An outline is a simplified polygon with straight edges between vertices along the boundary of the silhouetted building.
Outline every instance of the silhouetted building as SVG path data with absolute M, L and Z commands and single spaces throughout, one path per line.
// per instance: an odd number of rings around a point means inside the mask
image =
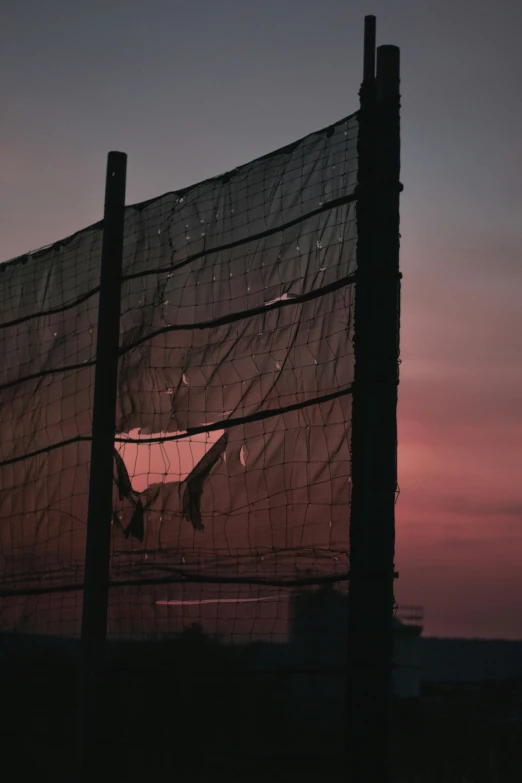
M 319 590 L 301 593 L 295 596 L 291 630 L 291 643 L 295 646 L 298 659 L 309 667 L 325 667 L 342 668 L 346 663 L 348 631 L 348 596 L 328 585 Z M 393 678 L 395 695 L 400 699 L 418 698 L 420 694 L 420 642 L 422 630 L 422 610 L 417 607 L 405 607 L 394 621 L 394 671 Z

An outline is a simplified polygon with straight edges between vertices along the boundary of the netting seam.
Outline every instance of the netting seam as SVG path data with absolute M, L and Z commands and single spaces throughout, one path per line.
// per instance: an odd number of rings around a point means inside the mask
M 0 462 L 0 467 L 11 464 L 46 453 L 53 450 L 80 442 L 88 442 L 92 441 L 92 437 L 88 436 L 78 436 L 73 438 L 55 443 L 34 451 L 6 460 Z
M 0 329 L 16 326 L 32 319 L 54 315 L 62 313 L 82 303 L 91 297 L 99 293 L 101 287 L 98 285 L 81 296 L 59 307 L 53 308 L 48 310 L 35 313 L 9 321 L 0 324 Z
M 168 191 L 158 196 L 126 206 L 126 210 L 132 210 L 140 212 L 147 206 L 151 205 L 160 200 L 169 196 L 185 196 L 193 190 L 208 183 L 221 181 L 225 178 L 238 174 L 254 162 L 266 160 L 281 155 L 290 153 L 311 136 L 319 136 L 342 124 L 359 117 L 360 109 L 326 127 L 310 133 L 295 141 L 251 161 L 236 167 L 215 177 L 211 177 L 189 186 L 172 191 Z M 50 250 L 55 250 L 67 247 L 73 240 L 90 231 L 103 229 L 103 220 L 99 220 L 87 227 L 80 229 L 64 238 L 19 255 L 0 264 L 0 272 L 4 271 L 10 267 L 26 263 L 30 259 L 37 259 L 46 252 Z
M 88 360 L 81 363 L 45 370 L 4 383 L 0 385 L 0 390 L 2 390 L 32 380 L 45 377 L 50 375 L 69 372 L 74 370 L 78 370 L 90 367 L 95 366 L 97 360 Z
M 350 572 L 346 573 L 287 580 L 278 580 L 249 577 L 231 577 L 221 576 L 215 577 L 196 574 L 187 574 L 180 572 L 178 576 L 158 577 L 111 581 L 109 583 L 109 588 L 149 586 L 164 584 L 180 584 L 184 583 L 201 584 L 231 584 L 276 587 L 290 587 L 311 586 L 325 584 L 333 584 L 350 580 Z M 51 587 L 31 588 L 24 588 L 0 591 L 0 599 L 9 597 L 54 594 L 65 592 L 75 592 L 84 590 L 84 582 Z
M 177 264 L 143 271 L 132 274 L 122 276 L 122 282 L 159 273 L 176 271 L 193 262 L 203 257 L 239 247 L 245 244 L 258 241 L 262 239 L 284 231 L 317 215 L 335 208 L 341 206 L 348 204 L 357 200 L 357 195 L 355 193 L 345 196 L 326 202 L 319 208 L 278 226 L 223 245 L 205 249 L 193 254 Z
M 195 435 L 217 430 L 226 429 L 255 421 L 259 421 L 269 418 L 305 408 L 317 404 L 321 404 L 337 398 L 351 394 L 354 386 L 351 384 L 346 388 L 320 397 L 316 397 L 297 403 L 287 406 L 269 410 L 264 410 L 247 416 L 221 420 L 212 424 L 189 428 L 183 432 L 175 435 L 141 439 L 116 437 L 114 442 L 129 443 L 154 443 L 178 440 Z
M 303 294 L 294 296 L 290 299 L 278 301 L 249 310 L 241 311 L 209 321 L 197 323 L 183 324 L 175 324 L 167 326 L 152 332 L 119 350 L 119 355 L 122 356 L 141 344 L 158 336 L 170 332 L 197 329 L 217 328 L 231 323 L 258 315 L 287 306 L 299 304 L 316 299 L 334 292 L 355 282 L 355 272 L 319 289 Z M 0 391 L 23 383 L 50 375 L 69 372 L 95 366 L 95 360 L 88 360 L 81 363 L 45 370 L 0 384 Z
M 180 269 L 196 260 L 211 254 L 217 253 L 259 240 L 288 229 L 310 218 L 329 210 L 353 202 L 358 198 L 355 193 L 349 196 L 341 197 L 324 203 L 321 207 L 284 224 L 224 245 L 206 249 L 190 256 L 177 264 L 153 269 L 122 276 L 121 283 L 134 279 L 164 272 L 171 272 Z M 0 329 L 16 326 L 36 318 L 59 314 L 82 303 L 91 297 L 99 293 L 101 287 L 97 286 L 76 299 L 60 307 L 38 312 L 0 324 Z
M 125 438 L 115 437 L 115 442 L 128 443 L 160 443 L 183 439 L 194 435 L 238 426 L 255 421 L 259 421 L 286 413 L 305 408 L 316 404 L 320 404 L 352 393 L 352 384 L 345 389 L 288 406 L 265 411 L 260 411 L 249 416 L 233 418 L 198 427 L 189 428 L 183 433 L 170 436 L 165 436 L 157 438 L 143 439 Z M 28 459 L 65 446 L 80 442 L 87 442 L 92 441 L 92 436 L 80 436 L 55 443 L 29 453 L 0 462 L 0 467 Z
M 349 285 L 355 281 L 355 274 L 344 277 L 328 285 L 304 294 L 294 295 L 288 299 L 263 305 L 252 309 L 230 314 L 210 321 L 182 324 L 173 324 L 163 327 L 140 338 L 124 348 L 120 349 L 119 354 L 123 355 L 139 345 L 162 334 L 181 330 L 188 331 L 194 329 L 205 329 L 215 328 L 232 323 L 239 320 L 250 318 L 281 307 L 296 305 L 319 298 Z

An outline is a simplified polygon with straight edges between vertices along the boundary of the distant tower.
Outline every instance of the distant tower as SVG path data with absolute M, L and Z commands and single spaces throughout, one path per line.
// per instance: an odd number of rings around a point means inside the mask
M 294 645 L 298 656 L 310 665 L 344 666 L 346 660 L 348 615 L 348 603 L 346 594 L 339 593 L 330 583 L 321 588 L 296 594 L 293 603 L 290 640 Z
M 296 659 L 301 665 L 309 667 L 344 667 L 346 661 L 348 617 L 348 602 L 347 595 L 340 592 L 331 585 L 327 585 L 320 589 L 303 592 L 296 595 L 293 601 L 290 638 Z M 422 607 L 412 606 L 403 606 L 398 610 L 394 623 L 394 666 L 393 679 L 395 695 L 401 699 L 418 698 L 420 694 L 420 650 L 423 615 Z
M 417 699 L 420 695 L 421 670 L 420 665 L 420 652 L 423 615 L 423 607 L 411 606 L 401 606 L 398 611 L 394 623 L 394 661 L 393 682 L 395 695 L 400 699 Z

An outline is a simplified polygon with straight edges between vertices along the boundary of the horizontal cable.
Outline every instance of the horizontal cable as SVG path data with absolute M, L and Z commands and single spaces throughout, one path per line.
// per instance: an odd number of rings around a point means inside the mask
M 315 397 L 308 400 L 287 406 L 269 410 L 264 410 L 247 416 L 227 419 L 212 424 L 189 428 L 182 433 L 170 436 L 165 436 L 150 438 L 126 438 L 116 437 L 114 442 L 127 443 L 154 443 L 178 440 L 198 434 L 224 429 L 226 429 L 255 421 L 259 421 L 286 413 L 305 408 L 316 404 L 320 404 L 352 393 L 352 384 L 345 389 L 338 391 L 319 397 Z
M 49 445 L 40 449 L 6 460 L 0 462 L 0 468 L 5 466 L 49 452 L 65 446 L 80 442 L 88 442 L 92 441 L 92 437 L 88 436 L 78 436 L 73 438 Z
M 178 572 L 180 574 L 157 578 L 151 577 L 138 580 L 131 580 L 111 581 L 109 587 L 126 587 L 134 585 L 142 586 L 155 584 L 186 583 L 248 585 L 276 587 L 290 587 L 309 586 L 336 583 L 349 580 L 349 573 L 283 580 L 236 576 L 237 577 L 216 577 L 193 574 L 185 574 Z
M 319 208 L 275 228 L 269 229 L 239 240 L 195 253 L 180 263 L 169 266 L 122 276 L 122 282 L 136 278 L 181 268 L 193 261 L 212 253 L 216 253 L 252 242 L 285 230 L 316 215 L 334 208 L 356 201 L 359 195 L 355 189 L 353 194 L 325 202 Z M 32 314 L 0 324 L 0 329 L 20 324 L 31 319 L 59 313 L 71 308 L 100 292 L 98 285 L 77 299 L 62 306 Z M 8 265 L 18 263 L 23 259 L 41 256 L 48 250 L 66 246 L 74 239 L 85 232 L 96 230 L 103 231 L 103 220 L 76 232 L 67 238 L 51 244 L 32 252 L 16 258 L 2 264 L 6 269 Z M 168 195 L 182 195 L 204 183 L 198 184 L 176 191 L 133 205 L 129 205 L 125 208 L 140 211 L 146 206 Z M 262 160 L 289 151 L 304 140 L 301 140 L 256 160 Z M 207 181 L 223 179 L 224 174 Z M 235 174 L 243 167 L 239 167 L 229 174 Z
M 131 205 L 129 208 L 140 211 L 151 204 L 171 195 L 184 197 L 194 190 L 209 183 L 215 183 L 226 180 L 239 175 L 254 164 L 259 162 L 268 160 L 284 154 L 290 154 L 304 142 L 313 136 L 317 137 L 325 133 L 334 132 L 336 127 L 344 123 L 348 126 L 348 121 L 359 117 L 360 110 L 357 111 L 333 123 L 326 127 L 310 133 L 301 138 L 259 157 L 254 160 L 238 166 L 228 171 L 186 187 L 180 189 L 175 191 L 170 191 L 159 196 Z M 355 153 L 349 160 L 358 158 Z M 355 133 L 353 138 L 355 141 Z
M 28 381 L 44 377 L 48 375 L 63 373 L 71 371 L 95 366 L 96 362 L 95 360 L 86 361 L 86 362 L 45 370 L 4 383 L 0 385 L 0 390 L 8 388 Z
M 83 590 L 85 584 L 81 583 L 75 583 L 58 587 L 56 586 L 25 588 L 12 588 L 0 589 L 0 599 L 12 597 L 37 596 L 42 595 L 74 592 Z
M 309 138 L 331 131 L 343 123 L 347 125 L 349 120 L 354 120 L 359 117 L 360 109 L 326 127 L 310 133 L 303 137 L 257 158 L 228 171 L 174 191 L 169 191 L 147 200 L 126 206 L 126 210 L 134 210 L 140 212 L 146 207 L 169 196 L 184 196 L 197 188 L 209 183 L 219 181 L 232 176 L 236 176 L 249 167 L 254 163 L 290 153 Z M 49 249 L 57 249 L 68 246 L 71 242 L 83 233 L 103 228 L 103 219 L 93 224 L 77 231 L 67 237 L 16 257 L 2 263 L 0 267 L 6 268 L 26 262 L 30 258 L 38 258 Z M 350 159 L 356 159 L 356 154 Z
M 115 442 L 124 443 L 152 443 L 179 440 L 198 434 L 229 428 L 254 421 L 258 421 L 332 400 L 349 394 L 353 391 L 351 384 L 348 388 L 326 395 L 272 410 L 258 412 L 249 416 L 233 418 L 211 424 L 198 427 L 189 428 L 183 433 L 170 436 L 142 439 L 114 437 Z M 92 436 L 77 436 L 10 459 L 0 462 L 0 468 L 10 464 L 16 463 L 74 443 L 92 441 Z
M 298 304 L 315 299 L 333 292 L 354 282 L 355 276 L 351 274 L 321 288 L 299 295 L 295 295 L 288 299 L 284 299 L 256 307 L 249 310 L 240 311 L 211 320 L 197 323 L 173 324 L 163 327 L 140 338 L 124 348 L 120 348 L 120 355 L 124 354 L 141 344 L 159 335 L 175 331 L 214 328 L 232 323 L 239 320 L 250 318 L 263 313 L 286 306 Z
M 296 295 L 289 299 L 274 302 L 244 311 L 240 311 L 205 322 L 182 324 L 173 324 L 154 331 L 119 350 L 119 355 L 121 356 L 143 343 L 165 333 L 185 330 L 214 328 L 271 311 L 282 307 L 301 303 L 319 298 L 342 288 L 356 281 L 355 273 L 339 279 L 328 285 L 301 295 Z M 1 384 L 0 390 L 53 374 L 58 374 L 95 366 L 96 360 L 84 361 L 86 362 L 41 371 Z
M 160 329 L 120 350 L 121 355 L 145 341 L 168 331 L 211 328 L 233 322 L 242 318 L 251 317 L 278 307 L 309 300 L 338 289 L 355 281 L 354 275 L 350 275 L 316 292 L 312 292 L 268 305 L 264 305 L 249 311 L 243 311 L 211 321 L 192 324 L 174 325 Z M 350 195 L 326 202 L 318 209 L 276 228 L 267 230 L 240 240 L 196 253 L 178 264 L 153 270 L 149 270 L 122 277 L 122 282 L 140 277 L 179 269 L 201 257 L 228 249 L 275 234 L 325 211 L 355 201 L 355 195 Z M 0 329 L 15 326 L 32 319 L 60 313 L 72 308 L 98 293 L 101 287 L 97 286 L 77 299 L 60 307 L 32 314 L 0 324 Z M 54 370 L 43 371 L 6 384 L 0 385 L 0 389 L 55 372 L 77 369 L 82 365 L 71 365 L 71 366 Z
M 85 301 L 91 297 L 99 293 L 101 287 L 98 285 L 80 297 L 59 307 L 35 313 L 6 322 L 0 324 L 0 329 L 6 328 L 18 325 L 32 319 L 46 316 L 58 314 L 72 308 Z
M 109 588 L 171 584 L 193 583 L 200 584 L 231 584 L 276 587 L 294 587 L 332 584 L 350 580 L 349 572 L 345 574 L 310 577 L 299 579 L 280 580 L 249 577 L 212 577 L 194 574 L 183 574 L 179 571 L 179 574 L 162 577 L 153 577 L 138 579 L 117 580 L 109 582 Z M 27 588 L 0 589 L 0 598 L 23 596 L 53 594 L 80 591 L 84 589 L 84 582 L 59 586 Z
M 172 265 L 134 273 L 122 276 L 122 282 L 154 274 L 159 274 L 180 269 L 196 260 L 209 255 L 218 253 L 250 243 L 284 231 L 312 217 L 335 208 L 355 201 L 356 197 L 355 193 L 350 195 L 341 197 L 324 202 L 322 206 L 288 222 L 276 227 L 215 247 L 202 250 L 189 256 L 181 262 Z

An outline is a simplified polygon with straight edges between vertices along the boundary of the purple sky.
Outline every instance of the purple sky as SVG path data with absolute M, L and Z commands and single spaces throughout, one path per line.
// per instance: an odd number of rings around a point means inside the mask
M 379 42 L 401 46 L 402 80 L 403 193 L 401 211 L 403 298 L 399 461 L 401 494 L 397 509 L 397 600 L 426 607 L 425 634 L 522 638 L 522 124 L 520 36 L 522 8 L 510 0 L 477 3 L 442 0 L 353 2 L 342 0 L 164 0 L 74 0 L 20 0 L 3 8 L 1 58 L 3 78 L 0 184 L 1 261 L 61 238 L 102 218 L 106 153 L 113 148 L 129 153 L 127 203 L 138 202 L 224 172 L 356 111 L 361 74 L 363 16 L 377 14 Z

